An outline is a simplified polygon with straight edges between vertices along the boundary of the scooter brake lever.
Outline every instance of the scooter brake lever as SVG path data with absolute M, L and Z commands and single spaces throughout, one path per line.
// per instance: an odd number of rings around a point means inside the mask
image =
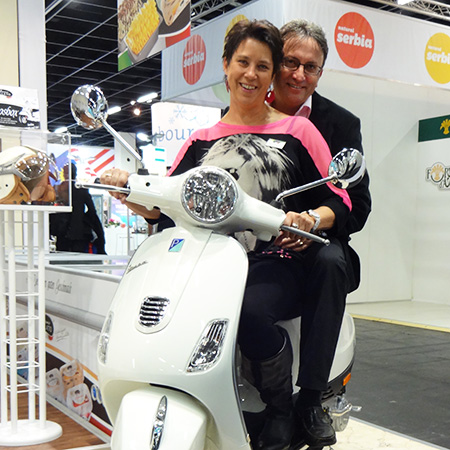
M 327 246 L 330 244 L 330 241 L 314 234 L 304 231 L 300 230 L 297 228 L 290 227 L 286 225 L 283 225 L 279 228 L 284 231 L 290 232 L 297 235 L 314 241 L 323 244 Z

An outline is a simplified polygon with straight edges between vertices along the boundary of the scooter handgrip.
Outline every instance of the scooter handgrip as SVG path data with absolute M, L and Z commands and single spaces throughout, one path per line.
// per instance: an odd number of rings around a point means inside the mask
M 299 228 L 290 227 L 286 225 L 282 225 L 280 228 L 281 230 L 290 232 L 297 235 L 314 241 L 323 244 L 327 246 L 330 244 L 330 241 L 317 235 L 304 231 L 297 229 Z

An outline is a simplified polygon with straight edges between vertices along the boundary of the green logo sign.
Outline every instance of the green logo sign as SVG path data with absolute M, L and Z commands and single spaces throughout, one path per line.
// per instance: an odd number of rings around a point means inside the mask
M 418 141 L 421 142 L 440 139 L 450 138 L 450 115 L 421 120 L 419 122 L 419 130 Z

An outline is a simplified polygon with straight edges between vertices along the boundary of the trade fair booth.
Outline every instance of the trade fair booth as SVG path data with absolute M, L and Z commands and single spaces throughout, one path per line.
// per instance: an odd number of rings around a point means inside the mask
M 229 28 L 240 18 L 270 19 L 277 27 L 295 17 L 303 17 L 322 25 L 328 36 L 330 51 L 317 91 L 351 111 L 361 119 L 364 151 L 371 182 L 373 209 L 364 230 L 353 237 L 351 243 L 361 258 L 362 282 L 358 290 L 349 296 L 348 303 L 408 300 L 430 302 L 449 305 L 446 249 L 450 242 L 445 225 L 450 219 L 450 211 L 445 206 L 445 196 L 450 192 L 448 146 L 450 135 L 450 40 L 448 29 L 442 26 L 334 0 L 317 0 L 310 2 L 259 0 L 195 29 L 190 37 L 162 51 L 162 100 L 166 103 L 175 102 L 212 107 L 218 116 L 228 100 L 224 85 L 221 59 L 223 38 Z M 97 382 L 96 355 L 99 335 L 108 309 L 131 253 L 148 237 L 144 225 L 118 206 L 105 208 L 103 197 L 98 199 L 101 212 L 108 211 L 105 230 L 108 256 L 51 252 L 43 230 L 48 224 L 48 215 L 71 208 L 70 200 L 59 204 L 56 199 L 49 207 L 0 205 L 3 245 L 12 250 L 2 256 L 3 269 L 7 275 L 1 284 L 9 299 L 2 304 L 2 340 L 12 347 L 19 345 L 14 364 L 9 360 L 6 344 L 2 348 L 2 394 L 11 389 L 6 380 L 6 368 L 19 375 L 15 385 L 28 385 L 39 374 L 41 392 L 46 392 L 48 399 L 107 442 L 112 428 L 103 405 Z M 45 131 L 45 113 L 42 109 L 42 129 L 20 136 L 19 145 L 42 143 L 42 149 L 48 156 L 57 145 L 59 154 L 70 155 L 70 134 L 50 137 Z M 167 132 L 167 116 L 154 113 L 153 133 Z M 167 150 L 162 139 L 155 146 L 165 148 L 165 165 L 170 166 L 182 141 Z M 0 127 L 0 137 L 3 149 L 9 148 L 9 131 Z M 15 313 L 11 326 L 15 336 L 6 337 L 6 321 Z M 112 208 L 126 226 L 117 226 L 111 214 Z M 116 163 L 125 160 L 118 145 L 115 150 Z M 0 72 L 0 84 L 14 83 Z M 40 237 L 37 245 L 28 240 L 35 232 Z M 183 135 L 183 124 L 172 135 Z M 45 311 L 35 323 L 35 311 Z M 162 102 L 154 106 L 156 113 L 164 106 Z M 7 405 L 3 403 L 2 417 L 4 421 Z M 41 96 L 45 87 L 35 86 Z M 20 249 L 19 255 L 13 248 L 16 243 Z M 12 311 L 12 303 L 17 304 L 17 311 Z M 29 14 L 19 9 L 29 21 Z M 47 361 L 44 366 L 34 360 Z

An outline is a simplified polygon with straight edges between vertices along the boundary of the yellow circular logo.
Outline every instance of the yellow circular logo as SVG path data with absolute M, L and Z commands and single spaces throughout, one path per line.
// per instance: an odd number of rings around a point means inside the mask
M 242 20 L 248 20 L 246 16 L 241 14 L 234 16 L 230 22 L 226 30 L 225 35 L 226 36 L 234 25 L 238 22 Z
M 443 84 L 450 82 L 450 38 L 447 34 L 441 33 L 437 33 L 430 38 L 426 46 L 425 53 L 425 64 L 428 72 L 432 79 L 438 83 Z

